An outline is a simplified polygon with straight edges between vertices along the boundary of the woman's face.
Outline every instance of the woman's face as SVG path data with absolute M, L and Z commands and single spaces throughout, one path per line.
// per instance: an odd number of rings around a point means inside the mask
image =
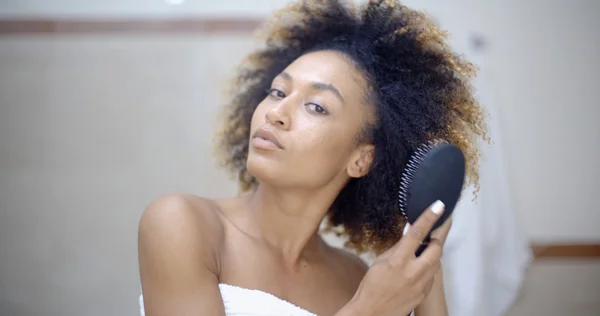
M 344 55 L 334 51 L 319 51 L 304 55 L 296 60 L 274 79 L 267 96 L 258 106 L 253 115 L 251 125 L 249 153 L 247 163 L 248 170 L 261 182 L 268 182 L 276 186 L 295 187 L 310 189 L 322 187 L 330 183 L 345 183 L 349 177 L 360 177 L 367 173 L 373 157 L 372 146 L 368 144 L 357 144 L 357 138 L 362 129 L 373 120 L 373 108 L 365 104 L 366 82 L 361 74 L 347 59 Z

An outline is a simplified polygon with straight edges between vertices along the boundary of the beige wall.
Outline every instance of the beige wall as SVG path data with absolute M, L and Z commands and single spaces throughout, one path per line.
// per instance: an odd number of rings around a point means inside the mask
M 0 311 L 10 311 L 9 315 L 130 315 L 136 310 L 138 284 L 136 242 L 137 220 L 150 199 L 169 192 L 186 192 L 209 196 L 221 196 L 235 193 L 235 187 L 216 167 L 210 151 L 214 115 L 219 103 L 218 94 L 229 65 L 226 61 L 239 59 L 250 43 L 243 38 L 174 37 L 168 38 L 72 37 L 4 38 L 0 45 L 0 103 L 2 107 L 0 118 L 0 144 L 2 149 L 0 207 Z
M 227 16 L 263 16 L 287 3 L 287 0 L 231 0 L 215 1 L 193 0 L 58 0 L 54 1 L 34 0 L 4 0 L 0 6 L 0 12 L 11 16 L 44 15 L 94 16 L 157 16 L 214 15 Z M 173 5 L 169 3 L 183 3 L 180 5 Z
M 210 152 L 213 118 L 219 105 L 219 91 L 230 68 L 250 48 L 251 40 L 245 36 L 204 37 L 171 35 L 166 37 L 74 36 L 0 37 L 0 315 L 131 315 L 136 313 L 138 289 L 136 250 L 136 226 L 141 211 L 152 198 L 170 192 L 188 192 L 212 197 L 234 193 L 234 187 L 216 167 Z M 435 13 L 443 24 L 459 34 L 475 30 L 485 34 L 490 44 L 491 87 L 496 95 L 516 212 L 526 232 L 534 241 L 600 241 L 599 216 L 594 203 L 600 187 L 599 89 L 600 49 L 596 32 L 600 25 L 594 15 L 600 7 L 596 1 L 486 1 L 413 1 Z M 212 13 L 206 10 L 207 1 L 191 1 L 174 9 L 156 1 L 71 1 L 11 0 L 0 3 L 0 14 L 127 14 L 224 14 L 232 9 L 258 16 L 269 11 L 273 4 L 286 1 L 228 1 Z

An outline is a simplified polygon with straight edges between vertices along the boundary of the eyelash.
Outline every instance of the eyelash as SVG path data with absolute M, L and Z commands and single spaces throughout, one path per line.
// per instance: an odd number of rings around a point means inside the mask
M 277 98 L 281 98 L 281 99 L 286 97 L 284 93 L 281 91 L 277 89 L 271 88 L 272 89 L 267 89 L 266 92 L 269 96 Z M 274 96 L 273 92 L 277 93 Z M 280 93 L 281 95 L 281 96 L 279 95 Z
M 273 98 L 282 99 L 286 97 L 285 93 L 277 89 L 271 88 L 272 89 L 267 89 L 266 92 L 269 96 Z M 308 103 L 307 106 L 313 105 L 316 109 L 315 110 L 311 109 L 310 110 L 320 115 L 323 115 L 328 114 L 327 110 L 326 110 L 321 106 L 317 104 L 313 103 Z M 319 109 L 321 110 L 319 112 L 318 108 Z

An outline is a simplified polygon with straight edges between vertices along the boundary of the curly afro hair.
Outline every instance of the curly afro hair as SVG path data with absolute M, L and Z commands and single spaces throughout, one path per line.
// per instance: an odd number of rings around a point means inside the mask
M 340 228 L 347 239 L 346 246 L 359 253 L 369 251 L 380 254 L 399 240 L 405 223 L 398 206 L 397 195 L 399 184 L 399 175 L 412 150 L 434 138 L 441 138 L 461 148 L 467 159 L 467 184 L 473 184 L 478 191 L 478 163 L 480 158 L 476 137 L 487 139 L 483 110 L 473 96 L 469 81 L 475 74 L 476 68 L 451 50 L 445 40 L 447 35 L 422 13 L 410 9 L 395 1 L 371 1 L 358 8 L 339 0 L 304 0 L 292 4 L 275 14 L 261 29 L 266 45 L 248 56 L 239 67 L 225 114 L 224 127 L 217 136 L 217 147 L 222 157 L 222 164 L 230 170 L 240 183 L 243 192 L 256 186 L 257 181 L 246 169 L 251 118 L 256 107 L 266 96 L 266 91 L 275 77 L 297 58 L 309 52 L 320 50 L 335 50 L 348 57 L 364 75 L 370 87 L 365 93 L 371 104 L 375 105 L 376 123 L 366 127 L 359 137 L 375 145 L 375 155 L 373 167 L 365 177 L 351 180 L 342 190 L 328 212 L 327 221 L 329 229 Z

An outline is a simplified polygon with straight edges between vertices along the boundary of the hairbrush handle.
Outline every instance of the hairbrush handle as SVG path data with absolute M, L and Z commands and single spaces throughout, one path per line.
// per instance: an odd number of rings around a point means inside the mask
M 417 250 L 415 254 L 418 258 L 420 256 L 427 247 L 428 246 L 431 239 L 430 235 L 429 237 L 428 235 L 421 244 Z

